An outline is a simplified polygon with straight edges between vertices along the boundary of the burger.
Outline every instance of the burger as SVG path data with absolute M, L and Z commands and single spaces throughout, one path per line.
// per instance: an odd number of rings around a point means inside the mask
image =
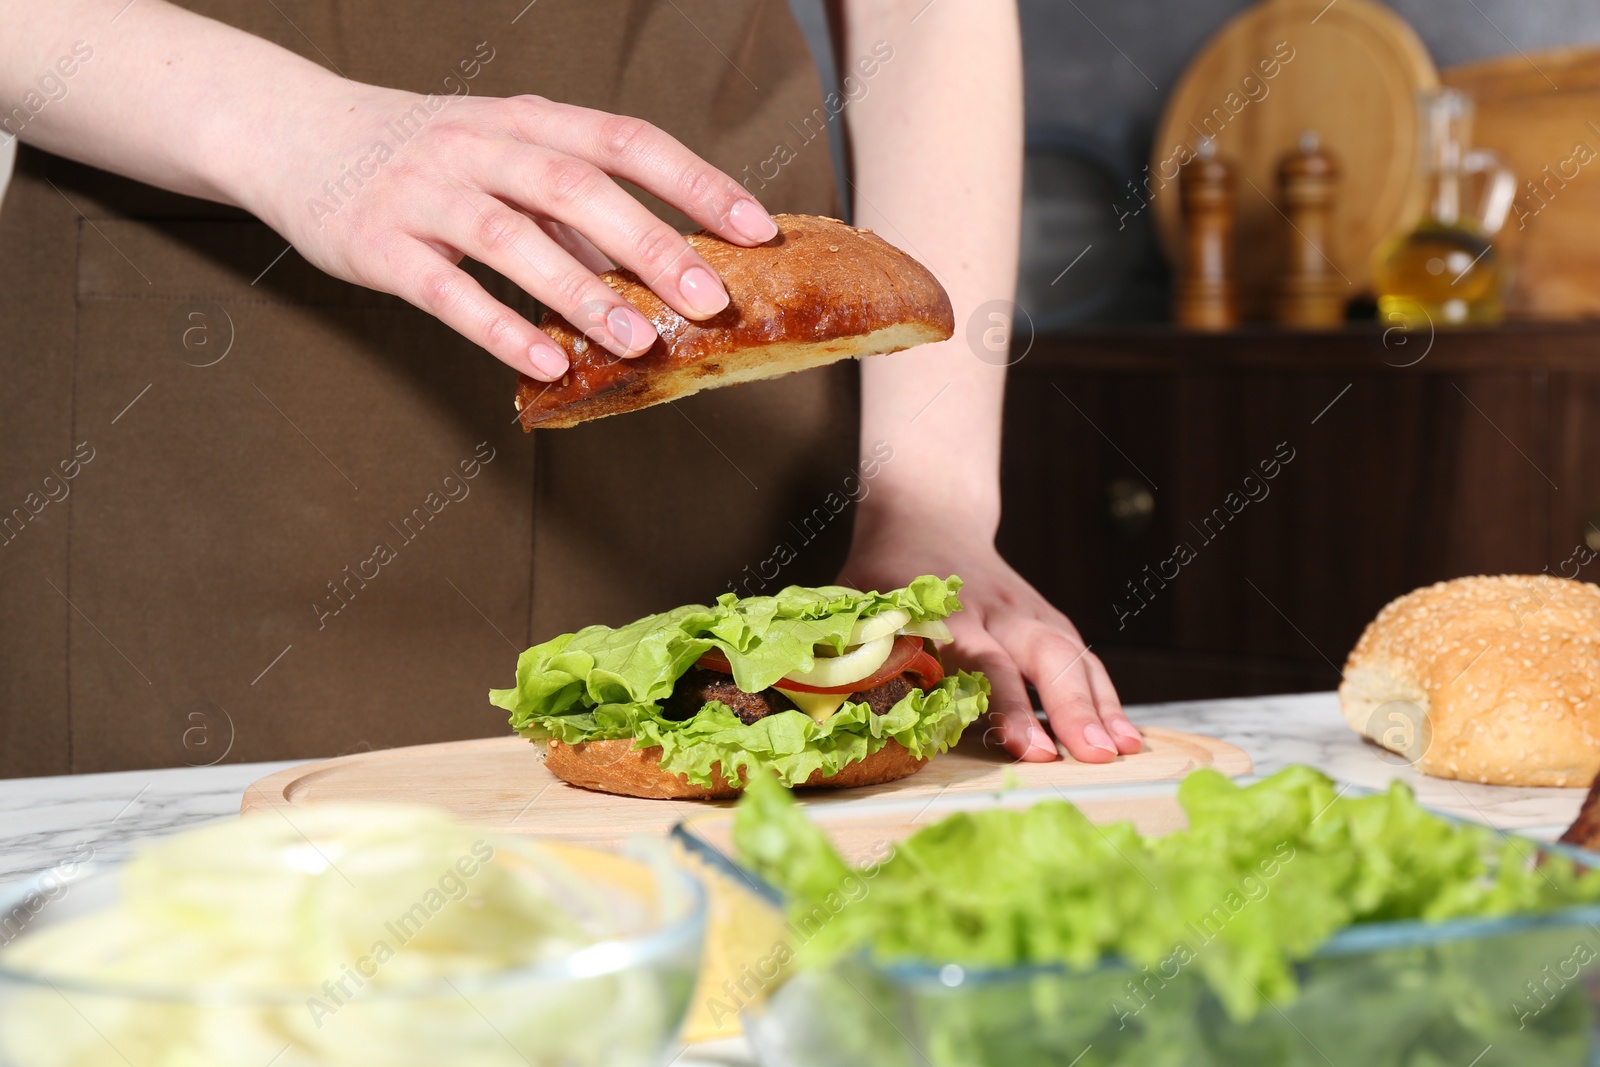
M 609 793 L 650 798 L 725 798 L 737 795 L 751 772 L 770 772 L 787 786 L 865 786 L 907 777 L 956 742 L 965 728 L 986 711 L 990 685 L 980 673 L 945 672 L 937 647 L 951 638 L 945 619 L 959 609 L 960 579 L 925 575 L 890 593 L 864 592 L 837 586 L 789 587 L 771 596 L 722 595 L 714 606 L 687 605 L 616 628 L 598 625 L 558 636 L 520 654 L 515 687 L 490 691 L 490 702 L 509 712 L 512 728 L 542 748 L 547 769 L 573 785 Z

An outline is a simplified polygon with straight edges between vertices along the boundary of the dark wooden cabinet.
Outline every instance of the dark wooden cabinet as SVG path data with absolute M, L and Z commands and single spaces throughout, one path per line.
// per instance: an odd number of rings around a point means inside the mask
M 1333 688 L 1355 638 L 1383 604 L 1418 585 L 1466 574 L 1514 572 L 1600 577 L 1600 560 L 1578 571 L 1586 532 L 1600 545 L 1600 325 L 1530 326 L 1407 337 L 1373 328 L 1302 335 L 1267 329 L 1204 337 L 1165 330 L 1040 338 L 1011 372 L 1004 465 L 1006 511 L 999 540 L 1014 564 L 1074 619 L 1131 702 Z

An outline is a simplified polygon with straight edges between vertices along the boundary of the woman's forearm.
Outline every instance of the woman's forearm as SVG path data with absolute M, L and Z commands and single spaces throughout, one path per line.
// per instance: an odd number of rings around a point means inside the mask
M 841 68 L 848 70 L 880 40 L 893 49 L 893 58 L 866 84 L 867 92 L 845 110 L 852 150 L 854 222 L 871 227 L 931 266 L 952 297 L 956 335 L 947 342 L 863 363 L 862 442 L 891 441 L 896 459 L 885 465 L 859 521 L 870 524 L 878 510 L 915 511 L 922 502 L 949 517 L 948 500 L 961 499 L 970 519 L 992 531 L 999 514 L 998 476 L 1000 424 L 1005 377 L 1003 348 L 992 347 L 1009 328 L 1007 315 L 1014 292 L 1020 207 L 1022 132 L 1021 54 L 1014 0 L 844 0 L 837 10 Z
M 263 215 L 272 212 L 266 191 L 257 180 L 291 145 L 291 123 L 319 117 L 351 82 L 266 40 L 158 0 L 53 0 L 48 4 L 0 0 L 0 136 L 13 136 L 46 150 L 179 192 L 241 206 Z
M 944 282 L 954 303 L 956 335 L 950 341 L 864 362 L 862 435 L 869 450 L 881 439 L 893 447 L 892 462 L 878 462 L 872 493 L 859 504 L 852 547 L 840 580 L 864 588 L 890 588 L 920 573 L 959 574 L 965 581 L 946 662 L 985 674 L 991 687 L 992 739 L 1024 761 L 1056 760 L 1058 742 L 1079 761 L 1104 763 L 1141 750 L 1141 736 L 1125 717 L 1106 669 L 1070 621 L 999 555 L 994 543 L 1000 512 L 999 447 L 1019 231 L 1022 151 L 1021 55 L 1014 0 L 842 0 L 839 15 L 845 65 L 879 38 L 895 48 L 894 58 L 847 112 L 854 156 L 856 218 L 926 262 Z M 1029 686 L 1038 694 L 1055 739 L 1039 724 Z

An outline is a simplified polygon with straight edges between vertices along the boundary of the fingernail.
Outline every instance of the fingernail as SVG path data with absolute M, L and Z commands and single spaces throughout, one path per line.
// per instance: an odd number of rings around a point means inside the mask
M 750 200 L 740 200 L 733 205 L 728 214 L 729 223 L 740 235 L 751 241 L 762 243 L 772 240 L 779 232 L 776 224 L 765 210 L 761 206 Z
M 614 340 L 624 353 L 631 355 L 641 354 L 656 341 L 656 334 L 650 323 L 638 312 L 630 307 L 614 307 L 606 315 L 607 328 Z
M 546 381 L 554 381 L 566 373 L 569 367 L 569 362 L 565 355 L 554 347 L 544 344 L 534 344 L 529 351 L 529 357 L 533 370 L 533 376 Z
M 1141 743 L 1143 739 L 1139 731 L 1130 723 L 1125 720 L 1114 720 L 1111 724 L 1110 729 L 1111 733 L 1119 737 Z
M 684 301 L 696 315 L 703 318 L 715 315 L 728 306 L 730 298 L 720 281 L 709 271 L 702 267 L 696 266 L 685 271 L 680 278 L 679 287 Z
M 1029 728 L 1028 741 L 1028 747 L 1033 750 L 1046 752 L 1053 756 L 1058 755 L 1057 748 L 1042 728 L 1035 726 Z
M 1092 747 L 1103 750 L 1115 755 L 1117 750 L 1108 733 L 1099 723 L 1090 723 L 1083 730 L 1084 741 Z

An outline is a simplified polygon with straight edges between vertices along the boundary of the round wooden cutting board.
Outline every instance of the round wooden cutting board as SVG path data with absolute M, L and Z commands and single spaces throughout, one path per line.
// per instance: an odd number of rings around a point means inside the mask
M 1277 165 L 1307 130 L 1315 130 L 1341 167 L 1331 248 L 1323 249 L 1355 297 L 1369 287 L 1371 255 L 1383 240 L 1417 220 L 1424 192 L 1419 179 L 1417 92 L 1438 87 L 1438 75 L 1429 54 L 1410 26 L 1388 7 L 1368 0 L 1266 0 L 1229 21 L 1190 64 L 1170 98 L 1154 142 L 1145 198 L 1170 262 L 1177 262 L 1183 233 L 1175 177 L 1177 163 L 1207 135 L 1236 170 L 1238 273 L 1243 312 L 1249 318 L 1269 318 L 1275 280 L 1281 273 L 1285 241 L 1298 240 L 1277 207 Z M 1118 211 L 1140 206 L 1133 195 Z
M 289 768 L 256 781 L 244 793 L 241 812 L 276 811 L 293 823 L 296 809 L 339 802 L 406 802 L 431 804 L 499 831 L 549 834 L 576 845 L 616 847 L 635 834 L 665 835 L 680 821 L 727 807 L 731 802 L 646 800 L 592 792 L 568 785 L 544 769 L 537 747 L 516 735 L 367 752 Z M 913 799 L 998 791 L 1007 788 L 1045 788 L 1177 779 L 1199 767 L 1212 767 L 1231 776 L 1251 773 L 1251 758 L 1236 746 L 1198 735 L 1150 727 L 1143 752 L 1105 765 L 1087 765 L 1068 758 L 1052 763 L 1017 763 L 1004 753 L 984 747 L 976 732 L 908 778 L 872 787 L 843 790 L 809 789 L 798 792 L 807 802 L 825 804 L 871 797 Z M 710 867 L 683 852 L 682 858 L 701 876 L 710 891 L 712 919 L 704 966 L 684 1037 L 690 1043 L 738 1035 L 739 1015 L 713 1017 L 709 1007 L 726 982 L 739 982 L 783 935 L 780 916 Z
M 426 803 L 502 831 L 553 834 L 584 844 L 616 844 L 635 832 L 665 833 L 686 816 L 706 810 L 706 802 L 646 800 L 592 792 L 568 785 L 544 769 L 536 746 L 514 735 L 362 753 L 286 769 L 261 779 L 246 789 L 241 807 L 244 812 L 357 801 Z M 822 803 L 892 795 L 901 798 L 995 791 L 1007 787 L 1044 788 L 1176 779 L 1199 767 L 1212 767 L 1231 776 L 1251 773 L 1250 757 L 1231 744 L 1194 734 L 1154 728 L 1146 730 L 1145 750 L 1109 764 L 1089 765 L 1068 758 L 1052 763 L 1021 763 L 971 737 L 909 778 L 877 786 L 845 790 L 806 789 L 799 794 L 808 801 Z
M 1520 185 L 1511 212 L 1495 240 L 1497 251 L 1515 269 L 1505 308 L 1509 315 L 1551 319 L 1600 318 L 1600 250 L 1594 236 L 1600 229 L 1600 178 L 1592 161 L 1600 145 L 1600 48 L 1589 45 L 1510 55 L 1447 69 L 1442 76 L 1444 83 L 1467 92 L 1475 101 L 1474 145 L 1499 151 L 1516 174 Z

